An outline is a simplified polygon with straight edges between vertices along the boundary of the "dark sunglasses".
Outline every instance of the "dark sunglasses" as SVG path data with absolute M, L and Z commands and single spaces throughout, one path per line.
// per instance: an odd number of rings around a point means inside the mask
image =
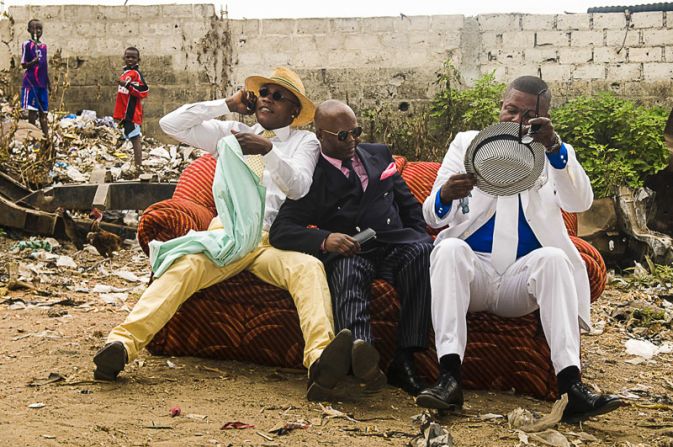
M 284 95 L 279 91 L 275 91 L 271 94 L 269 87 L 261 87 L 259 90 L 259 97 L 266 97 L 270 95 L 273 100 L 277 102 L 283 100 L 287 101 L 295 105 L 299 106 L 299 104 L 291 98 Z
M 529 144 L 533 142 L 533 135 L 540 131 L 540 125 L 532 125 L 526 134 L 523 133 L 523 126 L 524 120 L 527 120 L 531 118 L 535 118 L 539 117 L 540 97 L 547 92 L 547 88 L 545 88 L 536 95 L 536 107 L 534 112 L 527 110 L 522 114 L 519 125 L 519 142 L 525 144 Z
M 341 130 L 337 132 L 334 132 L 323 129 L 326 132 L 337 137 L 339 141 L 345 141 L 348 137 L 349 133 L 350 134 L 355 138 L 359 137 L 362 133 L 362 127 L 356 127 L 349 131 L 345 130 Z

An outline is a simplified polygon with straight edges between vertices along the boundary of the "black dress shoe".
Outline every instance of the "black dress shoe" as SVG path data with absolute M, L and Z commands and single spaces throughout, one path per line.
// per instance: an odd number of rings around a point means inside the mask
M 422 407 L 427 408 L 445 410 L 455 410 L 463 407 L 463 396 L 462 387 L 458 381 L 449 373 L 441 373 L 439 379 L 435 385 L 420 392 L 416 399 L 416 404 Z
M 391 363 L 387 372 L 387 380 L 390 385 L 400 388 L 412 396 L 417 396 L 421 391 L 427 387 L 417 376 L 415 365 L 412 359 L 404 359 Z
M 307 399 L 311 401 L 321 401 L 330 400 L 333 396 L 331 390 L 347 375 L 351 365 L 351 354 L 353 343 L 352 332 L 348 329 L 342 329 L 323 351 L 319 359 L 309 366 L 309 378 L 307 388 Z
M 107 344 L 96 353 L 93 360 L 96 365 L 96 368 L 94 372 L 94 379 L 98 380 L 115 381 L 119 373 L 123 370 L 128 358 L 126 350 L 122 342 L 118 341 L 115 341 Z
M 581 382 L 578 382 L 570 386 L 568 393 L 568 403 L 564 411 L 563 417 L 563 421 L 569 423 L 577 423 L 590 417 L 610 412 L 620 407 L 623 403 L 621 399 L 617 396 L 606 394 L 599 394 L 595 393 L 586 385 Z

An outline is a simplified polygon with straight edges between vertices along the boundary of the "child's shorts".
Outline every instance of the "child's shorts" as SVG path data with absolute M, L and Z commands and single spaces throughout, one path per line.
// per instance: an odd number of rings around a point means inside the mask
M 39 87 L 21 87 L 21 105 L 24 110 L 47 112 L 48 110 L 48 89 Z
M 141 136 L 141 129 L 140 125 L 134 123 L 129 121 L 122 121 L 123 133 L 125 140 L 129 140 L 135 137 Z

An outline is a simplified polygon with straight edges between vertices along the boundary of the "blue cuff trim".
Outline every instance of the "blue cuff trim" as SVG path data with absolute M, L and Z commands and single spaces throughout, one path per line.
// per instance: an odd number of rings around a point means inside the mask
M 551 165 L 556 169 L 563 169 L 566 167 L 568 160 L 568 153 L 567 149 L 563 143 L 562 144 L 558 152 L 552 153 L 546 152 L 546 155 Z
M 441 194 L 441 189 L 437 191 L 435 202 L 435 213 L 439 218 L 443 218 L 444 217 L 450 212 L 452 204 L 451 203 L 447 204 L 444 204 L 441 199 L 440 192 Z

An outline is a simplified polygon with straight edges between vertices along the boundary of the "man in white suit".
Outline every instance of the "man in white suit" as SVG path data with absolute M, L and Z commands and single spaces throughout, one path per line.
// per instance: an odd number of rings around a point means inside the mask
M 593 198 L 590 182 L 570 145 L 561 141 L 548 115 L 552 97 L 544 81 L 531 75 L 514 79 L 505 92 L 500 113 L 500 122 L 523 122 L 525 130 L 531 126 L 539 128 L 532 138 L 545 146 L 545 165 L 539 179 L 527 190 L 508 197 L 490 195 L 475 187 L 478 179 L 472 174 L 466 174 L 464 160 L 466 151 L 478 131 L 460 132 L 452 142 L 440 168 L 432 192 L 423 205 L 424 218 L 430 226 L 436 228 L 447 226 L 437 237 L 431 259 L 432 315 L 441 375 L 435 385 L 423 391 L 417 398 L 418 405 L 429 408 L 448 409 L 463 406 L 463 396 L 460 381 L 460 369 L 467 339 L 466 312 L 488 311 L 504 317 L 518 317 L 539 309 L 543 329 L 550 348 L 560 394 L 568 393 L 569 401 L 564 414 L 564 421 L 573 422 L 616 409 L 622 402 L 615 396 L 595 393 L 580 381 L 580 328 L 590 328 L 590 290 L 585 266 L 564 225 L 561 211 L 582 212 L 590 208 Z M 459 202 L 467 197 L 468 207 Z M 505 215 L 514 218 L 505 223 Z

